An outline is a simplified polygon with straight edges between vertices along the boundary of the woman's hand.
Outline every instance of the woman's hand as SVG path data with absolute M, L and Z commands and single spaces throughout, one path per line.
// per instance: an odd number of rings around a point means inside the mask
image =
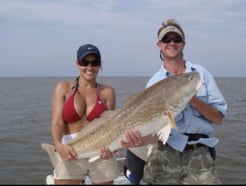
M 63 160 L 76 160 L 77 158 L 77 154 L 74 149 L 70 146 L 65 144 L 58 144 L 60 145 L 56 145 L 56 150 L 60 155 Z
M 100 159 L 108 159 L 112 158 L 113 154 L 114 154 L 118 155 L 118 151 L 114 151 L 113 153 L 107 148 L 109 147 L 104 146 L 106 147 L 102 147 L 100 150 Z

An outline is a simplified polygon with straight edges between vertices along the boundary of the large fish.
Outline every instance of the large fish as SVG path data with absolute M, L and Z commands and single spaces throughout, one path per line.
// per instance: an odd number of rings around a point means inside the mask
M 123 106 L 112 111 L 105 111 L 99 118 L 92 121 L 79 132 L 76 138 L 73 139 L 69 144 L 74 148 L 78 155 L 78 158 L 88 158 L 92 160 L 99 157 L 99 149 L 103 146 L 107 146 L 112 152 L 121 148 L 120 140 L 124 139 L 124 134 L 126 130 L 131 129 L 139 130 L 142 136 L 145 136 L 151 134 L 157 134 L 164 144 L 167 140 L 171 129 L 171 127 L 176 128 L 176 125 L 173 118 L 186 106 L 189 101 L 196 93 L 199 89 L 202 83 L 199 73 L 195 72 L 191 72 L 189 73 L 185 73 L 169 77 L 160 81 L 152 86 L 135 94 L 127 99 Z M 55 150 L 54 146 L 42 142 L 41 146 L 48 154 L 53 165 L 56 165 L 54 156 Z M 141 153 L 137 155 L 144 159 L 147 157 L 141 157 Z

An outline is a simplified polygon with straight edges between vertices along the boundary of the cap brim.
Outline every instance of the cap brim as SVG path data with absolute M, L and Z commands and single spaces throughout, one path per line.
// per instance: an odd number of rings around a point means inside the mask
M 178 34 L 182 39 L 183 41 L 184 39 L 183 33 L 176 27 L 174 26 L 168 26 L 166 27 L 159 33 L 158 40 L 161 41 L 166 34 L 169 33 L 173 32 L 174 33 Z
M 89 52 L 86 52 L 81 56 L 77 59 L 80 60 L 82 60 L 84 58 L 88 55 L 90 54 L 94 54 L 98 57 L 99 57 L 97 53 L 92 51 L 87 51 Z

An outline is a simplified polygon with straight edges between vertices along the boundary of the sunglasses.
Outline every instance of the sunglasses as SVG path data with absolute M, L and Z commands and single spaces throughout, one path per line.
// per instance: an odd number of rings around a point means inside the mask
M 81 60 L 79 60 L 78 63 L 80 66 L 88 66 L 89 64 L 94 67 L 100 66 L 101 62 L 100 60 L 96 59 L 91 61 L 83 59 Z
M 164 43 L 170 43 L 172 41 L 175 43 L 179 43 L 183 41 L 183 39 L 179 36 L 172 37 L 166 36 L 162 38 L 164 39 L 160 40 Z

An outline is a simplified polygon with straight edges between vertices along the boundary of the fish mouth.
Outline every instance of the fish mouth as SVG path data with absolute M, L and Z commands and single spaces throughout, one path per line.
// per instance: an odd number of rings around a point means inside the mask
M 196 91 L 199 91 L 201 89 L 203 82 L 201 78 L 199 78 L 199 81 L 196 87 Z
M 196 72 L 194 72 L 194 73 L 191 77 L 191 79 L 196 79 L 196 76 L 199 76 L 199 79 L 197 84 L 195 88 L 195 89 L 197 92 L 201 89 L 203 82 L 202 78 L 201 77 L 200 73 Z

